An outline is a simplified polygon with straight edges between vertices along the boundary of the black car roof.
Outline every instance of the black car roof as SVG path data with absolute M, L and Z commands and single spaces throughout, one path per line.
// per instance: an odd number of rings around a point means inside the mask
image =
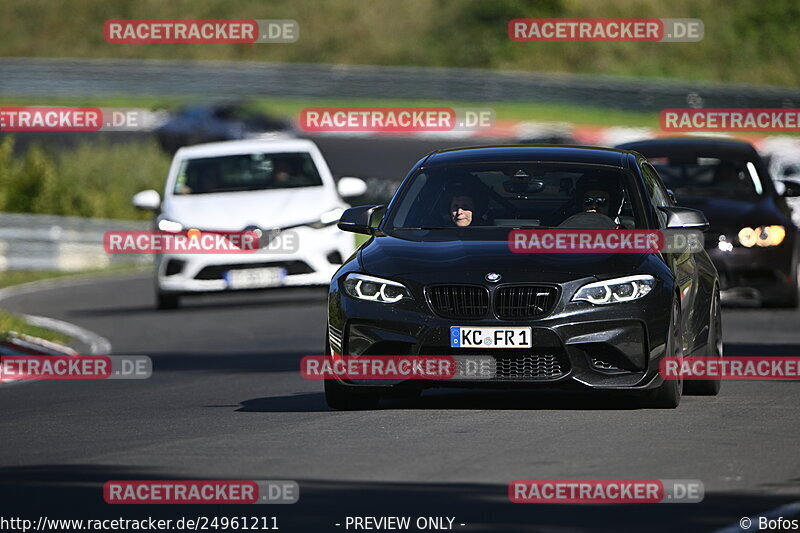
M 618 149 L 636 151 L 647 157 L 667 156 L 671 154 L 682 155 L 688 155 L 694 153 L 701 153 L 707 156 L 718 156 L 722 158 L 736 158 L 759 159 L 758 153 L 752 145 L 745 141 L 734 139 L 695 137 L 677 137 L 675 138 L 664 138 L 625 143 L 617 146 Z
M 575 146 L 545 145 L 492 145 L 449 149 L 432 152 L 426 159 L 422 166 L 432 166 L 481 162 L 516 161 L 573 162 L 613 166 L 622 168 L 626 166 L 624 162 L 629 153 L 623 150 L 606 148 Z

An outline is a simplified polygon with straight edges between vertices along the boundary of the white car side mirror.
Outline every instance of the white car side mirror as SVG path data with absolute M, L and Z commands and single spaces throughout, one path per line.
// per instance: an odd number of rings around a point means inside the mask
M 365 181 L 359 178 L 351 177 L 342 177 L 337 184 L 337 189 L 340 196 L 346 198 L 360 196 L 367 192 L 367 185 Z
M 147 190 L 141 191 L 133 196 L 132 201 L 133 206 L 139 209 L 152 211 L 156 211 L 160 208 L 161 200 L 159 193 L 155 190 L 149 189 Z

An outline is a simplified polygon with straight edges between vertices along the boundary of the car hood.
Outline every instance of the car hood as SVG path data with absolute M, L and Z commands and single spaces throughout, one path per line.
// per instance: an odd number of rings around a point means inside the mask
M 338 198 L 323 186 L 315 187 L 260 191 L 250 191 L 171 196 L 166 203 L 161 217 L 179 222 L 186 227 L 232 231 L 241 230 L 249 226 L 256 226 L 261 228 L 282 227 L 315 222 L 323 212 L 342 206 Z
M 751 201 L 714 197 L 715 198 L 678 196 L 678 205 L 699 210 L 704 213 L 710 224 L 712 231 L 727 231 L 734 230 L 738 232 L 742 227 L 786 223 L 783 216 L 768 196 L 760 201 Z
M 615 253 L 595 254 L 565 254 L 515 253 L 510 251 L 507 241 L 468 240 L 420 241 L 402 239 L 392 236 L 380 236 L 371 240 L 360 252 L 361 265 L 368 274 L 384 277 L 412 278 L 426 282 L 464 282 L 485 283 L 484 276 L 491 272 L 500 273 L 503 282 L 526 281 L 539 281 L 559 283 L 595 275 L 604 279 L 643 272 L 643 263 L 654 259 L 654 254 Z

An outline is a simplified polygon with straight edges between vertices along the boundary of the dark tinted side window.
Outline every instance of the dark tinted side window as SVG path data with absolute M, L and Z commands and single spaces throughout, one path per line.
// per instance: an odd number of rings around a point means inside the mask
M 650 198 L 651 202 L 655 208 L 660 207 L 670 207 L 672 203 L 668 195 L 656 170 L 648 163 L 642 163 L 642 171 Z M 659 209 L 654 209 L 659 220 L 659 224 L 662 228 L 666 227 L 667 215 Z

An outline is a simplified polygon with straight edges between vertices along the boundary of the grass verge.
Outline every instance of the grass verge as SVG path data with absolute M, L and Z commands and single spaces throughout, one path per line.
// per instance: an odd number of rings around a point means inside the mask
M 64 277 L 72 277 L 95 274 L 103 274 L 133 272 L 139 271 L 151 267 L 145 266 L 126 266 L 117 266 L 101 269 L 97 269 L 63 272 L 65 271 L 0 271 L 0 289 L 7 287 L 24 283 Z
M 74 340 L 66 335 L 49 329 L 29 324 L 24 318 L 5 311 L 0 310 L 0 341 L 5 340 L 9 333 L 13 333 L 35 337 L 59 344 L 68 345 Z

